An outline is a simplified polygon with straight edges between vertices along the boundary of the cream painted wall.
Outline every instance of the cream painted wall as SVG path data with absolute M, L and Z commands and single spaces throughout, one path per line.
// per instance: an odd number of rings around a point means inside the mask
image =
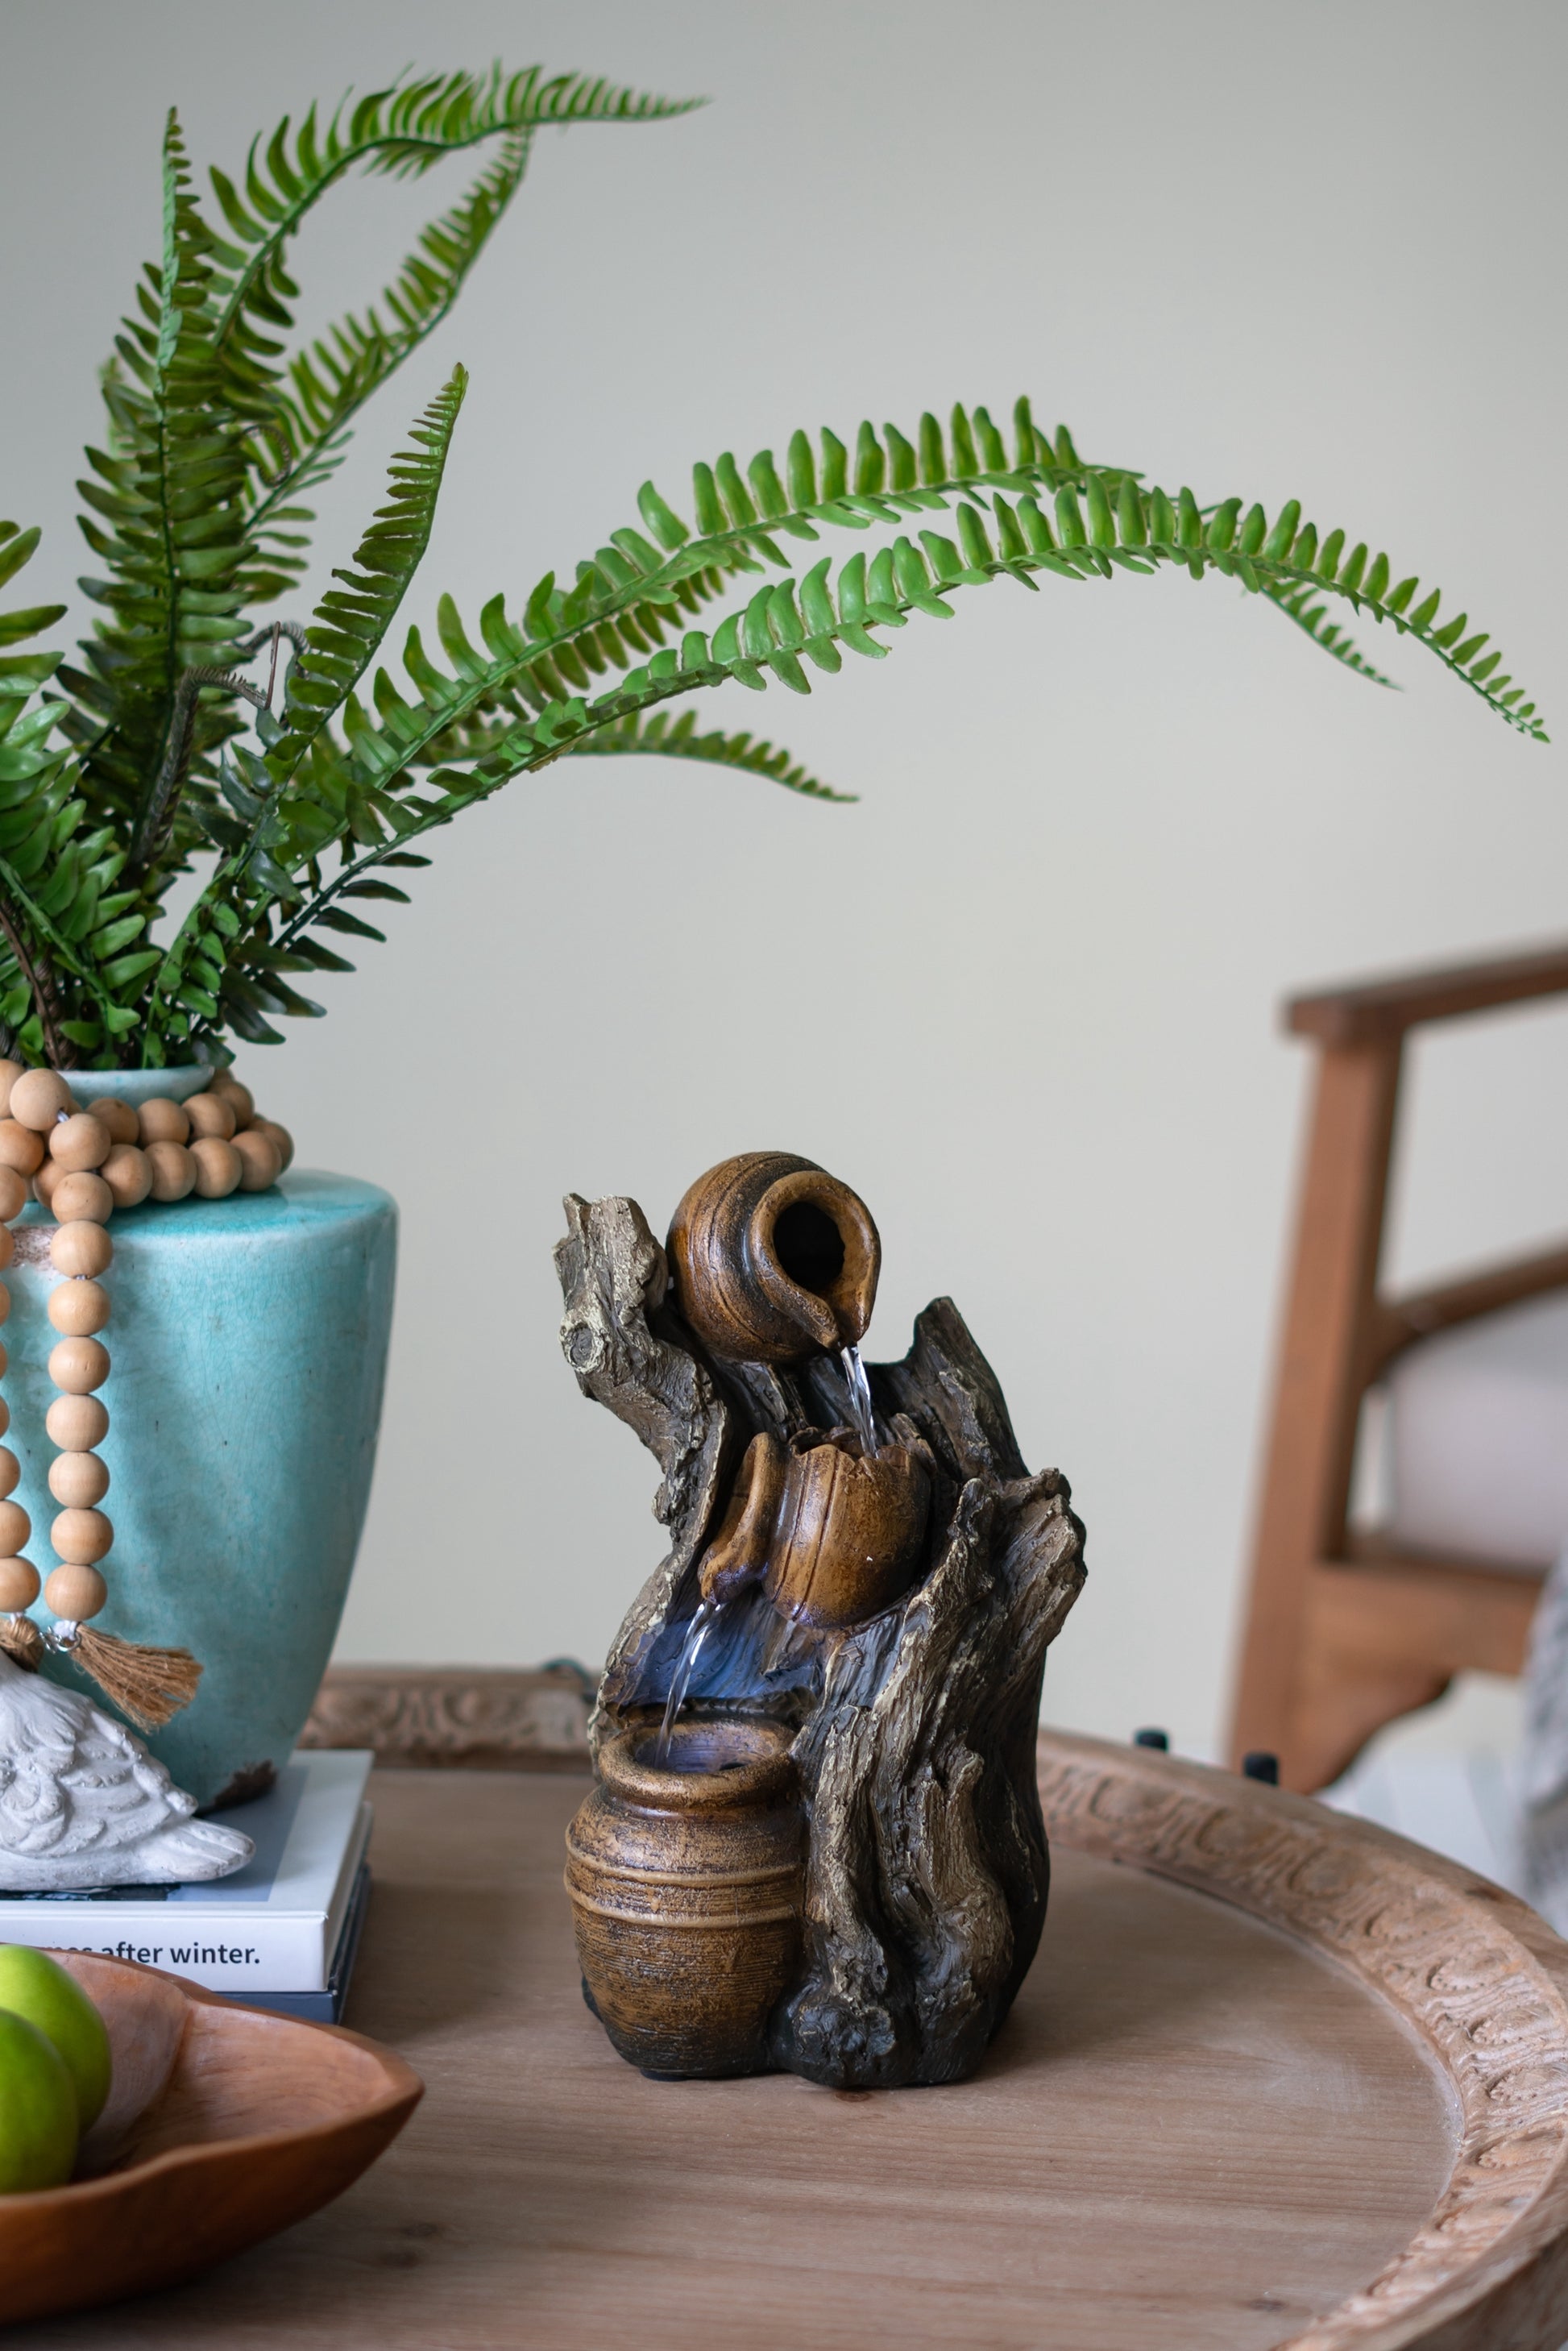
M 633 1192 L 659 1225 L 691 1176 L 731 1150 L 774 1144 L 813 1154 L 861 1188 L 882 1221 L 887 1267 L 872 1352 L 898 1353 L 924 1299 L 951 1291 L 1005 1381 L 1026 1455 L 1065 1467 L 1090 1527 L 1091 1583 L 1051 1665 L 1054 1718 L 1116 1733 L 1155 1719 L 1192 1747 L 1217 1736 L 1231 1648 L 1304 1070 L 1271 1016 L 1290 987 L 1562 930 L 1568 812 L 1562 752 L 1522 744 L 1407 644 L 1377 643 L 1402 695 L 1358 683 L 1231 587 L 1128 580 L 1077 595 L 997 589 L 801 701 L 733 695 L 709 719 L 764 726 L 864 799 L 849 810 L 805 805 L 757 783 L 652 764 L 559 766 L 461 825 L 357 977 L 324 984 L 331 1019 L 240 1064 L 314 1161 L 386 1182 L 404 1210 L 401 1282 L 382 1462 L 340 1653 L 353 1658 L 598 1656 L 660 1544 L 646 1509 L 656 1475 L 626 1432 L 582 1403 L 557 1353 L 551 1257 L 564 1190 Z M 196 158 L 229 162 L 285 109 L 418 62 L 580 64 L 716 102 L 686 122 L 551 135 L 467 303 L 376 411 L 323 518 L 328 560 L 341 560 L 398 431 L 459 356 L 474 377 L 419 611 L 449 584 L 468 610 L 592 549 L 651 472 L 679 505 L 692 458 L 783 442 L 793 426 L 1032 392 L 1085 447 L 1216 495 L 1294 496 L 1460 594 L 1564 726 L 1560 573 L 1563 11 L 1416 0 L 1101 0 L 1098 5 L 737 0 L 446 2 L 7 0 L 0 80 L 5 508 L 48 528 L 36 592 L 62 590 L 79 565 L 68 486 L 95 419 L 92 371 L 156 233 L 155 151 L 163 105 L 178 99 Z M 1398 1253 L 1413 1268 L 1559 1225 L 1568 1153 L 1563 1013 L 1542 1010 L 1424 1052 Z M 351 188 L 300 250 L 313 319 L 378 284 L 431 190 Z

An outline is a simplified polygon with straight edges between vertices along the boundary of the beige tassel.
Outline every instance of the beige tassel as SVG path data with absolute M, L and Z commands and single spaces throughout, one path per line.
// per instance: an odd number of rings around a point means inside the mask
M 80 1624 L 73 1635 L 54 1644 L 68 1654 L 122 1713 L 142 1731 L 161 1728 L 194 1696 L 203 1667 L 187 1650 L 132 1644 Z
M 0 1619 L 0 1647 L 16 1664 L 30 1672 L 37 1672 L 44 1652 L 43 1637 L 32 1618 L 21 1614 L 15 1614 Z

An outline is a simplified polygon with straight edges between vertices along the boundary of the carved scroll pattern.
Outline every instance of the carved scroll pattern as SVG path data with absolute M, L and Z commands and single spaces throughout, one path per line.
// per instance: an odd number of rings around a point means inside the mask
M 589 1768 L 587 1727 L 593 1686 L 582 1668 L 566 1664 L 530 1671 L 374 1667 L 329 1669 L 298 1743 L 305 1749 L 370 1749 L 383 1766 L 582 1771 Z
M 1142 1867 L 1220 1896 L 1345 1965 L 1420 2032 L 1434 2050 L 1459 2106 L 1459 2139 L 1447 2188 L 1426 2224 L 1375 2281 L 1279 2348 L 1285 2351 L 1557 2351 L 1568 2328 L 1568 1949 L 1522 1905 L 1460 1868 L 1368 1824 L 1231 1775 L 1157 1755 L 1044 1733 L 1039 1747 L 1041 1793 L 1049 1836 L 1064 1844 Z

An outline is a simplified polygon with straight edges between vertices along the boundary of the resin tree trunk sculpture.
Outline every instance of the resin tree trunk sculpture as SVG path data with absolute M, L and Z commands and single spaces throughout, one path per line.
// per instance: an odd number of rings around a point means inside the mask
M 1033 1960 L 1045 1911 L 1049 1868 L 1033 1756 L 1044 1654 L 1083 1583 L 1082 1532 L 1060 1474 L 1025 1470 L 997 1382 L 949 1300 L 924 1311 L 903 1361 L 868 1367 L 873 1446 L 859 1439 L 850 1364 L 823 1341 L 781 1363 L 723 1354 L 696 1333 L 711 1326 L 678 1216 L 670 1264 L 634 1201 L 571 1199 L 556 1262 L 566 1302 L 562 1345 L 584 1391 L 632 1426 L 659 1460 L 663 1480 L 655 1502 L 670 1546 L 632 1607 L 606 1667 L 593 1729 L 597 1747 L 629 1740 L 655 1802 L 659 1717 L 682 1690 L 693 1726 L 755 1717 L 787 1729 L 808 1835 L 800 1949 L 741 2064 L 708 2062 L 722 2001 L 688 1999 L 686 2037 L 645 2033 L 643 2008 L 611 1964 L 595 2001 L 622 2052 L 655 2074 L 785 2067 L 836 2087 L 950 2081 L 973 2069 Z M 748 1560 L 744 1527 L 768 1448 L 791 1463 L 846 1462 L 845 1483 L 859 1463 L 909 1456 L 924 1476 L 928 1504 L 918 1557 L 908 1559 L 900 1595 L 886 1600 L 887 1552 L 862 1555 L 867 1606 L 860 1613 L 835 1551 L 836 1510 L 808 1525 L 813 1497 L 804 1486 L 774 1514 L 751 1510 L 759 1535 Z M 822 1173 L 783 1155 L 751 1155 L 693 1186 L 763 1163 L 749 1207 L 754 1222 L 778 1228 L 780 1187 Z M 609 1881 L 573 1859 L 579 1921 L 628 1914 L 624 1857 Z M 642 1981 L 659 1970 L 658 1898 L 628 1927 Z M 831 1336 L 865 1328 L 858 1300 Z M 650 1885 L 699 1874 L 654 1866 Z M 682 1926 L 675 1961 L 701 1938 Z

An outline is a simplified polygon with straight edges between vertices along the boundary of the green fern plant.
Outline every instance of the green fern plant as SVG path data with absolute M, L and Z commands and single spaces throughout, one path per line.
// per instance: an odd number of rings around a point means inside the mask
M 538 126 L 659 120 L 688 107 L 595 80 L 494 70 L 402 81 L 254 144 L 237 181 L 214 169 L 203 212 L 172 114 L 163 146 L 163 237 L 104 374 L 105 445 L 88 450 L 82 528 L 101 571 L 81 584 L 99 610 L 80 665 L 16 647 L 54 625 L 59 604 L 0 614 L 0 1046 L 29 1061 L 92 1068 L 227 1060 L 233 1040 L 279 1042 L 278 1017 L 321 1012 L 295 983 L 313 972 L 350 970 L 340 942 L 381 939 L 366 906 L 407 901 L 400 877 L 429 862 L 415 844 L 516 776 L 563 757 L 649 754 L 706 760 L 819 799 L 842 799 L 780 748 L 663 705 L 726 682 L 808 692 L 807 667 L 836 674 L 846 653 L 877 660 L 913 616 L 950 617 L 954 592 L 997 581 L 1083 583 L 1171 567 L 1240 580 L 1350 669 L 1385 684 L 1333 617 L 1345 606 L 1416 638 L 1517 729 L 1545 740 L 1536 711 L 1481 632 L 1339 528 L 1322 536 L 1293 500 L 1278 511 L 1151 488 L 1135 470 L 1082 461 L 1065 427 L 1047 434 L 1020 400 L 1004 434 L 983 406 L 851 436 L 793 434 L 781 469 L 769 451 L 693 468 L 689 521 L 645 484 L 636 523 L 514 605 L 495 595 L 469 629 L 448 597 L 439 604 L 435 647 L 410 630 L 398 677 L 376 662 L 424 553 L 467 379 L 460 367 L 418 417 L 357 552 L 307 621 L 257 618 L 289 596 L 305 570 L 311 495 L 342 461 L 355 414 L 445 317 L 519 186 Z M 289 244 L 313 207 L 351 172 L 414 175 L 470 149 L 484 162 L 464 198 L 431 223 L 378 302 L 310 341 L 296 339 Z M 202 859 L 211 870 L 171 939 L 155 937 L 171 883 Z M 0 587 L 31 558 L 38 534 L 0 523 Z M 867 544 L 797 568 L 789 550 L 843 530 Z

